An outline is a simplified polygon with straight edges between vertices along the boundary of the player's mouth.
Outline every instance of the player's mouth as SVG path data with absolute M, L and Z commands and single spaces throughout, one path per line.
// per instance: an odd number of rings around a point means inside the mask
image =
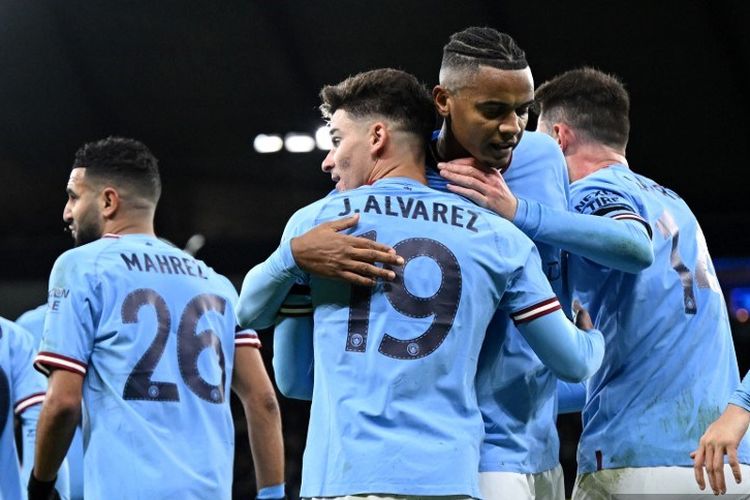
M 499 152 L 506 153 L 514 148 L 518 144 L 515 142 L 505 142 L 503 143 L 490 143 L 490 149 L 494 151 Z

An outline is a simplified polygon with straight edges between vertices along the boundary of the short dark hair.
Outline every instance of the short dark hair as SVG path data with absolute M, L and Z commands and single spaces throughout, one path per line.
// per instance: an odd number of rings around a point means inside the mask
M 528 67 L 525 52 L 519 47 L 511 36 L 488 27 L 470 27 L 451 35 L 448 43 L 444 46 L 440 74 L 441 84 L 452 86 L 445 81 L 448 72 L 463 72 L 467 71 L 471 74 L 477 71 L 481 65 L 485 65 L 504 70 L 518 70 Z
M 538 112 L 543 113 L 543 120 L 548 123 L 560 122 L 565 123 L 596 141 L 612 147 L 623 148 L 627 145 L 630 128 L 629 114 L 630 102 L 628 92 L 618 77 L 590 67 L 585 67 L 563 73 L 544 83 L 536 90 L 535 107 Z
M 137 195 L 157 203 L 161 193 L 161 183 L 157 159 L 143 143 L 133 139 L 121 137 L 109 137 L 98 141 L 87 143 L 80 147 L 76 153 L 72 168 L 86 168 L 86 177 L 92 176 L 95 180 L 104 179 L 118 183 L 124 183 L 135 188 Z
M 389 68 L 383 68 L 360 73 L 350 77 L 337 84 L 324 86 L 320 92 L 322 103 L 320 108 L 324 118 L 329 118 L 340 109 L 357 118 L 378 115 L 397 123 L 399 127 L 418 136 L 426 145 L 436 124 L 436 114 L 430 93 L 414 76 L 403 71 Z

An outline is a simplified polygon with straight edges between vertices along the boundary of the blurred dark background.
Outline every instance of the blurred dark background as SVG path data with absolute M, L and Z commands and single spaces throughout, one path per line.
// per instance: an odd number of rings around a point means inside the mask
M 71 245 L 61 220 L 67 179 L 74 152 L 82 143 L 114 134 L 135 137 L 147 143 L 160 160 L 165 189 L 157 216 L 158 233 L 182 246 L 196 232 L 207 238 L 198 256 L 238 283 L 245 272 L 275 249 L 286 219 L 301 206 L 322 196 L 333 186 L 318 168 L 325 152 L 259 154 L 252 149 L 257 134 L 313 133 L 322 123 L 317 110 L 319 87 L 366 69 L 389 66 L 411 71 L 429 86 L 435 85 L 443 46 L 450 34 L 471 25 L 488 25 L 512 34 L 526 51 L 537 85 L 561 71 L 586 64 L 619 74 L 625 81 L 632 95 L 632 132 L 628 155 L 632 167 L 677 191 L 687 200 L 701 222 L 727 294 L 734 321 L 736 344 L 743 372 L 748 368 L 750 337 L 746 327 L 750 276 L 750 242 L 747 170 L 750 101 L 746 74 L 750 61 L 750 4 L 743 1 L 611 1 L 607 2 L 399 1 L 108 1 L 0 0 L 0 182 L 3 200 L 0 221 L 0 314 L 12 318 L 45 300 L 46 279 L 55 257 Z M 282 399 L 286 429 L 290 494 L 296 495 L 308 406 Z M 578 416 L 561 419 L 562 455 L 567 470 L 573 471 Z M 236 472 L 238 494 L 253 491 L 242 446 Z M 271 332 L 263 332 L 266 359 L 271 355 Z M 243 444 L 243 424 L 238 419 L 238 444 Z

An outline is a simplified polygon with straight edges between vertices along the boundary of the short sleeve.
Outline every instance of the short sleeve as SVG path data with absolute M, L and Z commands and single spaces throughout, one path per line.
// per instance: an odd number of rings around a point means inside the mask
M 237 326 L 236 328 L 234 340 L 235 347 L 252 347 L 260 349 L 262 346 L 258 335 L 256 331 L 252 329 L 248 329 Z
M 520 263 L 511 277 L 501 300 L 500 308 L 507 312 L 516 325 L 531 321 L 561 309 L 561 305 L 542 269 L 541 261 L 537 249 L 531 244 L 526 247 L 524 252 L 516 254 Z
M 48 375 L 52 369 L 62 369 L 85 375 L 93 348 L 99 314 L 101 310 L 101 290 L 96 279 L 93 260 L 86 258 L 88 254 L 74 250 L 64 253 L 56 262 L 50 276 L 48 295 L 48 305 L 41 345 L 34 366 L 40 371 Z
M 10 352 L 12 367 L 12 392 L 14 400 L 14 412 L 17 416 L 30 407 L 43 401 L 47 385 L 45 378 L 33 369 L 33 362 L 36 352 L 32 335 L 24 329 L 16 325 L 6 329 L 8 323 L 3 323 L 4 334 L 10 336 Z

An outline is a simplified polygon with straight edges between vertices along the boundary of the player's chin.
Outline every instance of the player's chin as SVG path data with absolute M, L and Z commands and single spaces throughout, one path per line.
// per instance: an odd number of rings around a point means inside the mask
M 512 155 L 512 149 L 510 148 L 499 149 L 495 148 L 491 148 L 484 157 L 479 159 L 483 164 L 497 170 L 503 170 L 509 165 Z

